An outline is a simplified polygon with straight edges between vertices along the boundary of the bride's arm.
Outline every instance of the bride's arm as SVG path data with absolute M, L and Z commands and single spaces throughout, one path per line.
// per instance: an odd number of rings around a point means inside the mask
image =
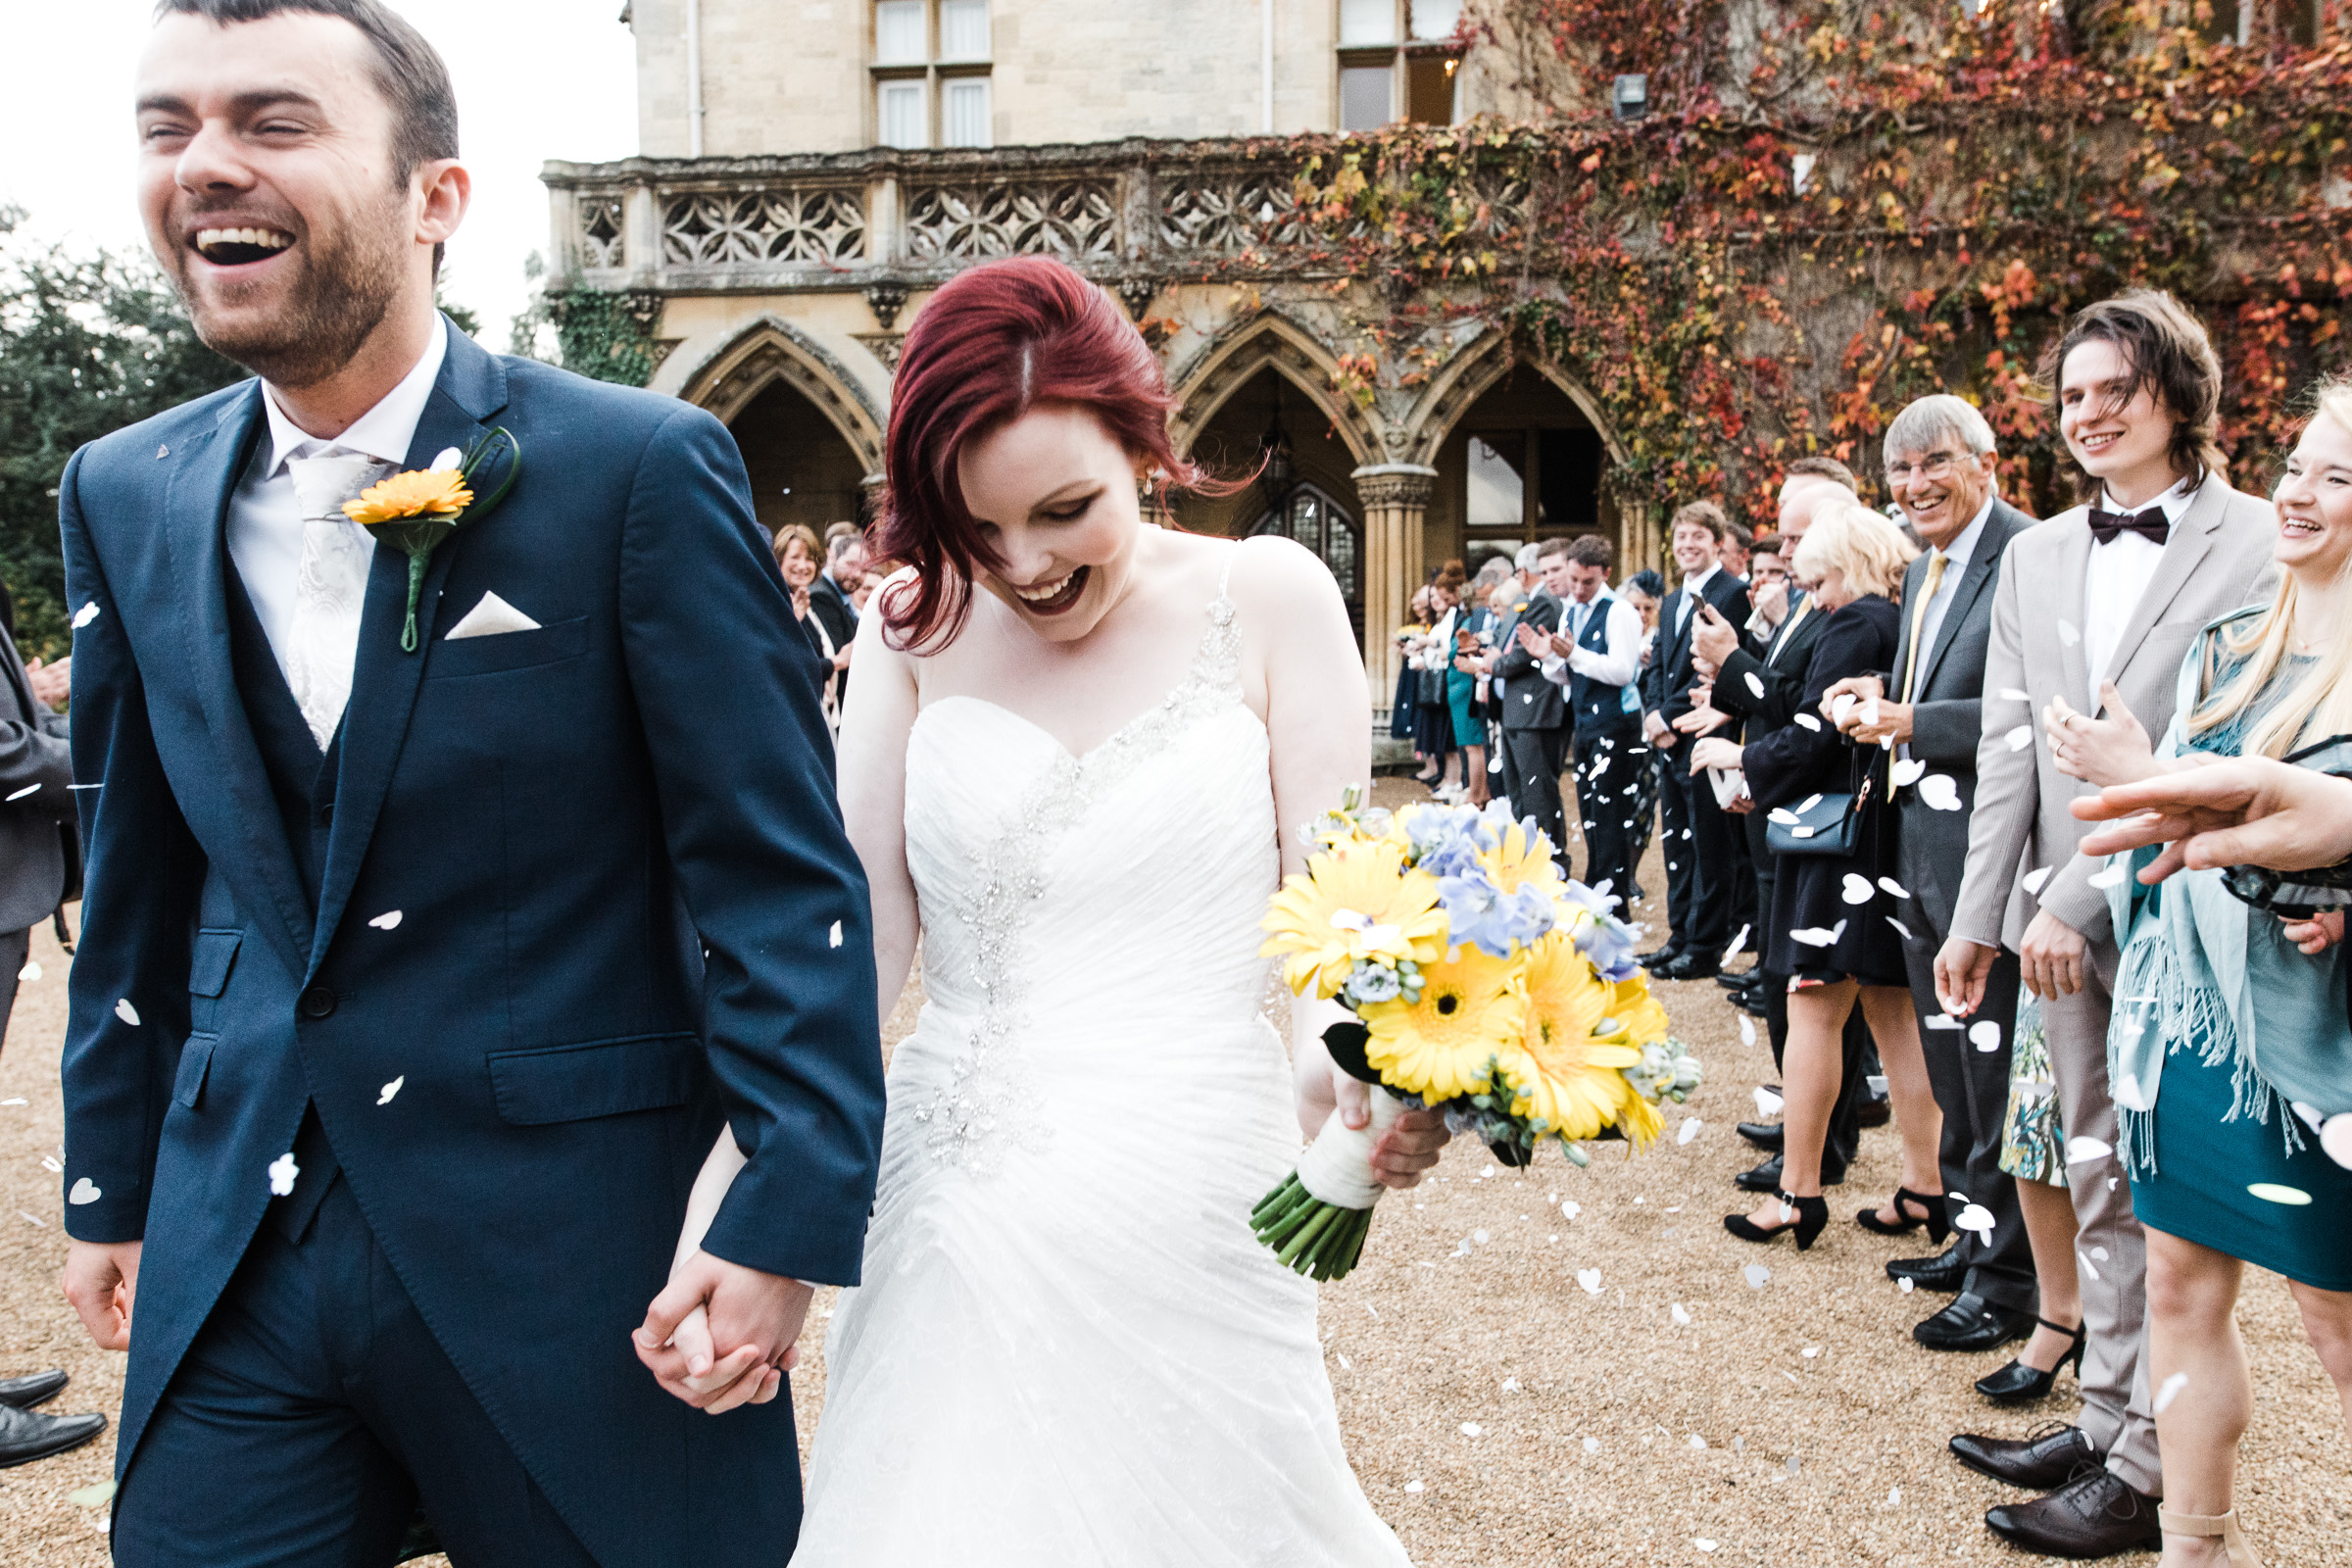
M 1261 683 L 1283 874 L 1304 870 L 1308 855 L 1299 827 L 1335 807 L 1348 785 L 1370 786 L 1371 729 L 1367 679 L 1347 608 L 1326 565 L 1291 540 L 1269 536 L 1239 545 L 1230 587 L 1243 629 L 1245 658 L 1255 667 L 1251 687 Z M 1323 1029 L 1348 1015 L 1336 1003 L 1298 998 L 1293 1004 L 1293 1054 L 1302 1131 L 1311 1139 L 1337 1103 L 1352 1127 L 1367 1120 L 1365 1088 L 1334 1067 L 1322 1043 Z M 1435 1160 L 1446 1139 L 1442 1116 L 1424 1111 L 1403 1117 L 1384 1135 L 1373 1155 L 1376 1172 L 1385 1185 L 1409 1188 Z
M 837 746 L 837 789 L 847 831 L 869 884 L 878 988 L 878 1017 L 889 1019 L 911 967 L 918 932 L 915 892 L 905 856 L 904 815 L 906 745 L 918 704 L 913 659 L 883 641 L 882 600 L 890 590 L 887 584 L 870 598 L 854 641 L 856 669 Z M 729 1131 L 724 1128 L 693 1186 L 672 1270 L 695 1252 L 745 1159 Z

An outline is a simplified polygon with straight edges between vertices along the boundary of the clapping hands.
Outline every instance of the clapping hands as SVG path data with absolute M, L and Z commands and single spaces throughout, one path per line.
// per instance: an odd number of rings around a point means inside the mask
M 2106 718 L 2093 718 L 2073 709 L 2062 697 L 2055 697 L 2042 715 L 2044 734 L 2056 766 L 2066 775 L 2102 787 L 2133 782 L 2160 770 L 2147 733 L 2124 702 L 2112 680 L 2101 683 L 2100 700 Z

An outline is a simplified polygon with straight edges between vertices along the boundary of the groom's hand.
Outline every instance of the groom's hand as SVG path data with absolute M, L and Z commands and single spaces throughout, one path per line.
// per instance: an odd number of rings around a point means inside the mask
M 667 1391 L 698 1408 L 716 1415 L 745 1403 L 766 1403 L 780 1393 L 784 1373 L 798 1364 L 797 1343 L 814 1290 L 799 1281 L 755 1270 L 698 1250 L 677 1266 L 668 1285 L 651 1303 L 645 1322 L 632 1336 L 639 1357 Z
M 137 1241 L 114 1244 L 98 1244 L 75 1240 L 72 1244 L 61 1281 L 63 1292 L 99 1348 L 127 1351 L 136 1283 L 143 1244 Z

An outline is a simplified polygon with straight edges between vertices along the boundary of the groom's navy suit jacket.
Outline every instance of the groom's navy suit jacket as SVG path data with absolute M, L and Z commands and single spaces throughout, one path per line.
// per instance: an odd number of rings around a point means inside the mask
M 406 466 L 505 425 L 521 443 L 520 479 L 503 504 L 431 556 L 416 654 L 399 648 L 409 562 L 379 545 L 368 580 L 353 690 L 322 798 L 315 909 L 232 671 L 226 507 L 265 425 L 258 382 L 226 389 L 83 448 L 60 489 L 69 594 L 76 613 L 72 742 L 89 846 L 85 912 L 64 1061 L 70 1233 L 94 1242 L 144 1240 L 117 1467 L 134 1468 L 141 1429 L 264 1218 L 271 1162 L 292 1150 L 308 1106 L 406 1290 L 474 1396 L 580 1541 L 607 1565 L 782 1560 L 798 1522 L 797 1458 L 788 1399 L 710 1419 L 659 1390 L 628 1339 L 666 1275 L 691 1182 L 724 1123 L 750 1156 L 705 1245 L 734 1262 L 812 1282 L 855 1283 L 876 1176 L 883 1102 L 867 889 L 843 829 L 809 663 L 726 429 L 694 407 L 489 354 L 456 331 Z M 450 641 L 446 631 L 490 591 L 540 621 L 540 629 Z

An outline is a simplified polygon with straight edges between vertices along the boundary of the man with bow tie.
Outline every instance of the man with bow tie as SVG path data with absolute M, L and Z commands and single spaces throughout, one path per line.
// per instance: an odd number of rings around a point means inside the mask
M 258 375 L 77 452 L 59 488 L 74 656 L 73 756 L 87 846 L 86 931 L 73 971 L 64 1070 L 69 1297 L 101 1347 L 128 1351 L 111 1548 L 122 1565 L 391 1565 L 419 1510 L 457 1560 L 544 1565 L 768 1564 L 790 1555 L 798 1515 L 796 1436 L 782 1386 L 813 1282 L 855 1283 L 876 1173 L 883 1100 L 866 886 L 836 808 L 824 725 L 732 439 L 700 410 L 484 351 L 434 309 L 434 274 L 469 197 L 449 76 L 429 43 L 379 0 L 166 0 L 138 74 L 139 193 L 152 246 L 206 342 Z M 493 471 L 413 579 L 407 540 L 372 538 L 344 505 L 391 474 L 446 468 L 496 434 L 509 486 Z M 700 1251 L 672 1260 L 689 1186 L 724 1127 L 749 1156 Z M 718 1364 L 701 1368 L 641 1325 L 664 1289 L 702 1301 Z M 751 1401 L 711 1421 L 693 1405 Z
M 2112 1149 L 2119 1139 L 2107 1069 L 2107 1031 L 2120 952 L 2099 876 L 2104 865 L 2077 849 L 2090 828 L 2068 810 L 2082 787 L 2061 773 L 2036 736 L 2014 748 L 2007 737 L 2061 700 L 2071 709 L 2135 718 L 2153 735 L 2171 724 L 2180 663 L 2193 638 L 2213 619 L 2267 592 L 2273 508 L 2230 487 L 2217 441 L 2221 367 L 2203 328 L 2170 295 L 2136 290 L 2078 313 L 2040 372 L 2056 388 L 2050 411 L 2090 501 L 2013 537 L 2000 564 L 1982 686 L 1989 702 L 2021 689 L 2013 718 L 1984 723 L 1964 879 L 1934 977 L 1944 1009 L 1965 1018 L 1984 1006 L 1999 954 L 2016 953 L 2024 984 L 2038 1000 L 2065 1133 L 2082 1149 Z M 2087 1348 L 2080 1367 L 2083 1407 L 2078 1425 L 2032 1439 L 1957 1436 L 1952 1451 L 1974 1469 L 2048 1495 L 1989 1510 L 1987 1526 L 2026 1549 L 2080 1559 L 2158 1545 L 2156 1497 L 2162 1487 L 2143 1353 L 2145 1243 L 2120 1164 L 2104 1154 L 2069 1163 L 2067 1179 L 2082 1255 L 2098 1260 L 2079 1280 Z

